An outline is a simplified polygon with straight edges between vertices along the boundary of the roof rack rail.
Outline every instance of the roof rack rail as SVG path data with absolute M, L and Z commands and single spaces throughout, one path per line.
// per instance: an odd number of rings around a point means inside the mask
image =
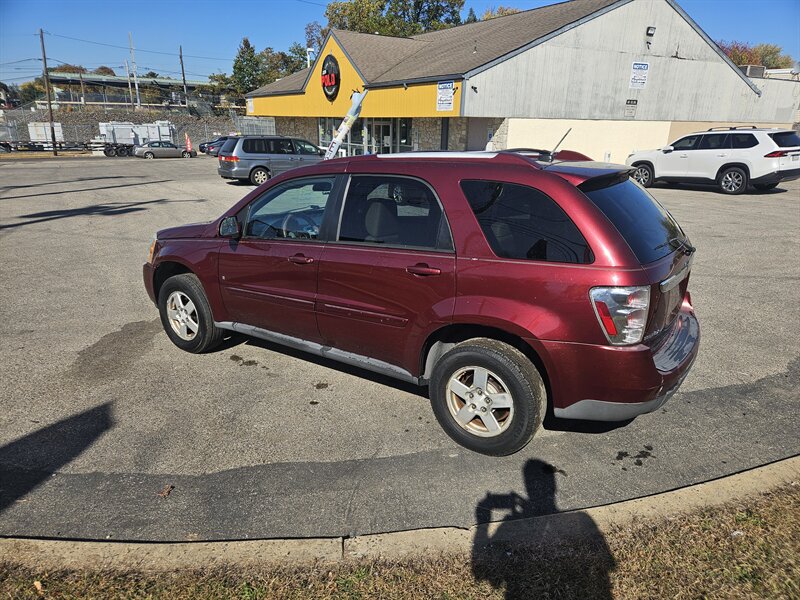
M 758 129 L 758 127 L 754 125 L 748 126 L 742 126 L 720 127 L 713 127 L 708 129 L 709 132 L 714 131 L 728 131 L 742 129 Z

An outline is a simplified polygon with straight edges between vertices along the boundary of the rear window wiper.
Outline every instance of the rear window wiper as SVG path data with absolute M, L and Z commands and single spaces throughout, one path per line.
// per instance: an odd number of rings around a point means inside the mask
M 682 238 L 673 237 L 666 242 L 660 245 L 655 247 L 655 250 L 662 248 L 668 245 L 674 249 L 683 251 L 687 255 L 691 255 L 696 251 L 696 247 L 693 246 L 689 243 L 687 238 Z

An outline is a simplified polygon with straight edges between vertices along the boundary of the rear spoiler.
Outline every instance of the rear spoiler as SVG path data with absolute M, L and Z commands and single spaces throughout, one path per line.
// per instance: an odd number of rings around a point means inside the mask
M 609 187 L 628 180 L 635 169 L 632 168 L 610 174 L 601 175 L 587 180 L 577 186 L 582 192 L 588 192 Z
M 616 164 L 590 161 L 555 162 L 541 167 L 546 171 L 558 175 L 571 183 L 584 192 L 605 188 L 627 180 L 635 169 L 629 166 Z

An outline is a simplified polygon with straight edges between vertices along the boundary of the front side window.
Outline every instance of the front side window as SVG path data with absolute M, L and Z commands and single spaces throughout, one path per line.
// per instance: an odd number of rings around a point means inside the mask
M 590 247 L 576 226 L 556 202 L 541 191 L 527 186 L 493 181 L 473 180 L 461 182 L 461 187 L 492 250 L 498 257 L 566 263 L 588 264 L 594 260 Z
M 681 139 L 677 141 L 672 144 L 674 150 L 690 150 L 694 148 L 697 142 L 700 137 L 699 135 L 692 135 Z
M 245 237 L 264 239 L 298 239 L 311 240 L 318 239 L 323 220 L 325 210 L 334 182 L 334 177 L 315 177 L 295 180 L 283 183 L 267 191 L 250 205 L 246 220 Z
M 418 179 L 384 175 L 352 176 L 344 204 L 338 240 L 344 242 L 366 243 L 380 245 L 421 248 L 439 250 L 452 250 L 452 240 L 446 219 L 438 200 L 429 186 Z
M 303 140 L 296 139 L 294 141 L 296 149 L 298 154 L 307 155 L 319 155 L 319 149 L 315 146 L 310 143 Z

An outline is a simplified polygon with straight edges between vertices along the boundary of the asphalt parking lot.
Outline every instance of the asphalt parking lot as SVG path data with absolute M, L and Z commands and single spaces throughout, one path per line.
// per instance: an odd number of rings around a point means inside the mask
M 542 511 L 582 508 L 650 494 L 729 474 L 800 453 L 800 294 L 800 180 L 780 186 L 771 192 L 731 197 L 700 187 L 656 187 L 652 192 L 674 214 L 698 249 L 689 286 L 702 326 L 702 348 L 696 365 L 680 391 L 666 406 L 623 427 L 582 427 L 552 421 L 522 453 L 501 459 L 475 455 L 454 444 L 440 429 L 422 391 L 378 376 L 246 338 L 234 338 L 217 352 L 199 356 L 183 353 L 170 343 L 142 286 L 141 269 L 152 234 L 160 228 L 214 218 L 252 188 L 223 182 L 216 174 L 216 160 L 203 157 L 191 160 L 81 159 L 0 162 L 0 273 L 2 404 L 0 415 L 0 535 L 132 540 L 188 540 L 352 535 L 445 525 L 466 526 L 480 520 L 503 518 L 514 493 L 536 496 L 536 477 L 523 471 L 532 458 L 545 462 L 541 478 L 556 481 L 555 502 L 539 502 Z M 497 511 L 475 513 L 488 497 Z

